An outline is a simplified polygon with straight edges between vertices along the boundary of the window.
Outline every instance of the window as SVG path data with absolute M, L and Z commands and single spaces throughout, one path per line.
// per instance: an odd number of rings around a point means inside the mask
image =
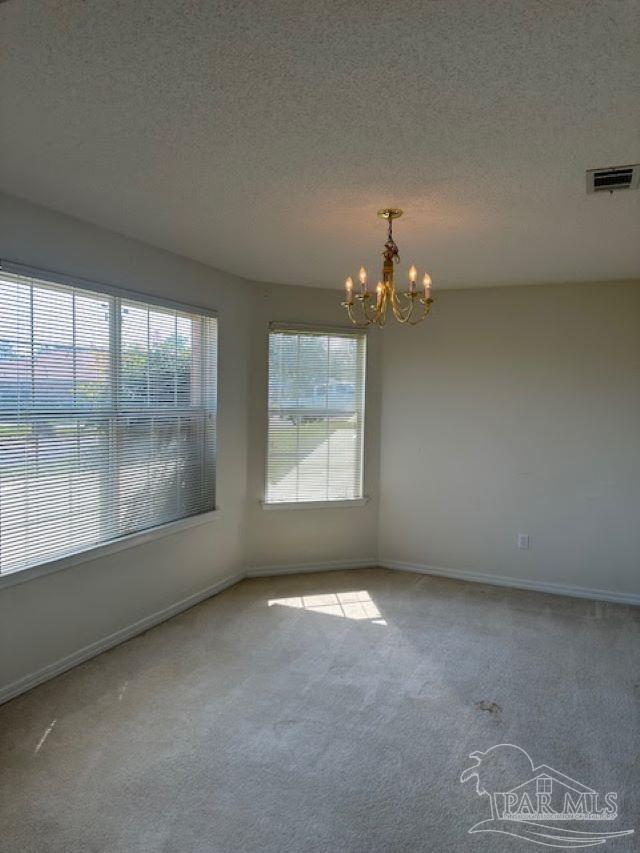
M 216 318 L 197 311 L 144 302 L 120 293 L 85 289 L 0 270 L 0 572 L 9 572 L 69 555 L 131 533 L 214 509 L 216 424 Z
M 536 779 L 537 785 L 537 794 L 552 794 L 552 779 L 547 776 L 541 776 Z
M 364 333 L 309 331 L 272 327 L 269 337 L 268 447 L 266 504 L 353 500 L 362 498 L 362 474 L 365 380 L 366 340 Z

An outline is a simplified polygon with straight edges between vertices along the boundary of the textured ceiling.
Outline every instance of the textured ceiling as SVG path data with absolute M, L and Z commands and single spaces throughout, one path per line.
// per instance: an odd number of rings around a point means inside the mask
M 385 228 L 375 217 L 376 208 L 394 203 L 407 211 L 395 230 L 403 260 L 430 269 L 437 286 L 617 279 L 640 276 L 640 190 L 595 196 L 585 194 L 586 168 L 639 162 L 640 4 L 635 0 L 386 0 L 325 0 L 311 3 L 300 0 L 9 0 L 0 4 L 2 39 L 0 184 L 9 192 L 252 279 L 336 287 L 362 263 L 376 268 Z

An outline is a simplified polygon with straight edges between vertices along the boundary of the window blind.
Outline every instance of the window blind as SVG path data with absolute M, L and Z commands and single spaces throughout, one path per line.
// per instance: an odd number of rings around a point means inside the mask
M 0 271 L 0 572 L 9 572 L 68 555 L 156 525 L 215 509 L 217 327 L 215 317 L 189 309 L 182 310 L 116 295 Z
M 266 503 L 308 502 L 357 499 L 362 497 L 366 338 L 364 333 L 307 331 L 272 328 L 269 335 L 268 441 Z

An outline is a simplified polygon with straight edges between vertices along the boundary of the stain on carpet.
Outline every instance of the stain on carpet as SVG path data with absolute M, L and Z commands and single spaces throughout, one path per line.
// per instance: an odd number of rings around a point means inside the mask
M 489 714 L 494 718 L 496 722 L 501 722 L 501 716 L 502 708 L 497 702 L 486 700 L 483 700 L 476 702 L 475 706 L 477 710 L 490 713 Z

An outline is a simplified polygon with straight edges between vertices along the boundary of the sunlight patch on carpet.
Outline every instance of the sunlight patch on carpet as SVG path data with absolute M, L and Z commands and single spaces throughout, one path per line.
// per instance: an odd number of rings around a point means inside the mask
M 268 600 L 268 607 L 275 605 L 300 609 L 360 621 L 367 621 L 371 624 L 387 625 L 367 590 L 351 591 L 300 596 Z

